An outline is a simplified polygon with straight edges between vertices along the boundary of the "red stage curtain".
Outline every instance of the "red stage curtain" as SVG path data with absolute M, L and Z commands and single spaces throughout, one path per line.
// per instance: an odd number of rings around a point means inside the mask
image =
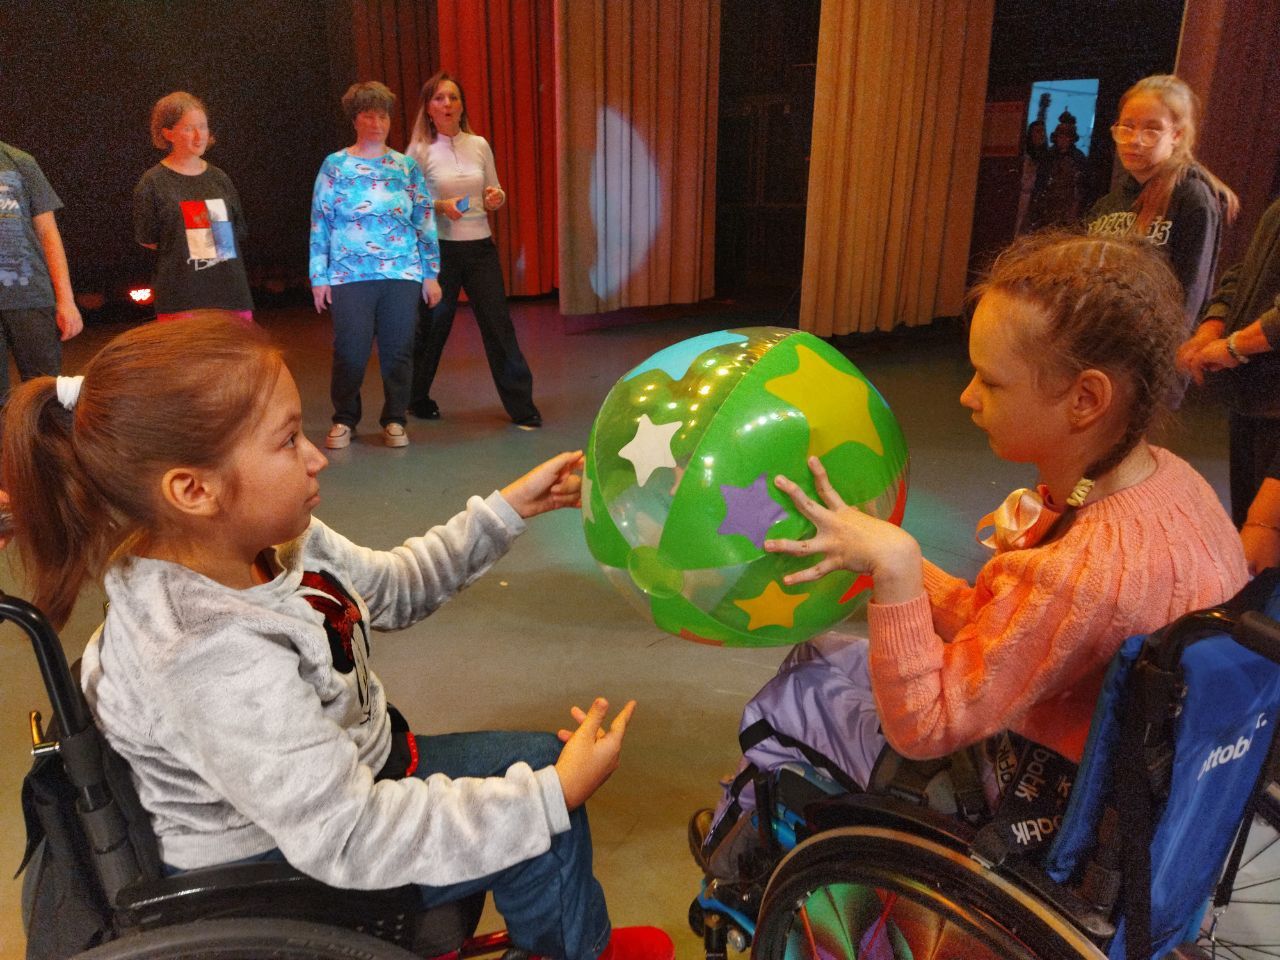
M 507 194 L 507 203 L 493 217 L 494 231 L 509 295 L 541 295 L 557 287 L 557 178 L 555 146 L 554 11 L 552 0 L 437 0 L 440 68 L 457 77 L 465 93 L 469 122 L 474 132 L 486 138 L 492 146 L 499 177 Z
M 1202 162 L 1238 193 L 1241 204 L 1240 218 L 1225 232 L 1220 267 L 1227 268 L 1242 259 L 1257 223 L 1272 200 L 1280 173 L 1280 140 L 1275 133 L 1280 124 L 1280 97 L 1264 93 L 1280 84 L 1280 63 L 1273 54 L 1280 17 L 1280 0 L 1187 0 L 1175 72 L 1199 94 L 1203 108 L 1195 152 Z
M 388 86 L 397 97 L 389 140 L 392 147 L 401 150 L 406 146 L 416 112 L 421 84 L 435 71 L 436 25 L 433 0 L 350 0 L 352 63 L 356 81 L 378 80 Z

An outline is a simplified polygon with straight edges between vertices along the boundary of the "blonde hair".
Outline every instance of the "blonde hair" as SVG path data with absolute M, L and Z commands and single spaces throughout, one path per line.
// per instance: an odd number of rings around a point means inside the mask
M 208 110 L 200 99 L 184 91 L 176 91 L 166 95 L 156 102 L 152 109 L 150 120 L 150 134 L 153 145 L 160 150 L 170 150 L 173 146 L 163 135 L 163 131 L 175 127 L 184 115 L 191 110 L 199 110 L 208 116 Z M 208 145 L 212 146 L 216 141 L 211 132 L 208 139 Z
M 37 377 L 18 386 L 5 408 L 0 468 L 13 505 L 16 541 L 34 601 L 57 627 L 65 623 L 84 580 L 99 577 L 115 558 L 159 532 L 162 524 L 159 478 L 176 465 L 213 468 L 221 466 L 266 400 L 283 367 L 283 358 L 261 329 L 215 317 L 186 319 L 134 328 L 110 341 L 87 365 L 78 399 L 70 411 L 58 400 L 55 377 Z
M 459 81 L 446 71 L 439 71 L 427 80 L 421 88 L 419 108 L 414 121 L 408 149 L 413 150 L 420 144 L 424 147 L 433 141 L 437 133 L 435 125 L 428 114 L 427 107 L 441 84 L 445 82 L 452 82 L 458 90 L 462 111 L 460 115 L 460 129 L 465 132 L 472 133 L 466 110 L 466 96 Z
M 1144 94 L 1157 98 L 1173 117 L 1175 130 L 1181 131 L 1181 136 L 1174 141 L 1172 153 L 1144 185 L 1135 203 L 1136 218 L 1133 230 L 1144 236 L 1152 223 L 1164 216 L 1175 188 L 1193 171 L 1202 178 L 1225 208 L 1227 221 L 1232 222 L 1239 212 L 1239 198 L 1229 187 L 1195 159 L 1194 150 L 1197 138 L 1197 125 L 1201 110 L 1199 98 L 1184 81 L 1176 76 L 1167 74 L 1145 77 L 1128 89 L 1119 101 L 1119 112 L 1133 96 Z
M 1034 359 L 1043 375 L 1073 377 L 1087 369 L 1099 369 L 1117 379 L 1128 402 L 1122 435 L 1114 446 L 1088 467 L 1084 475 L 1095 479 L 1115 467 L 1170 410 L 1184 387 L 1175 367 L 1175 354 L 1185 335 L 1182 288 L 1163 255 L 1136 236 L 1087 236 L 1074 231 L 1049 230 L 1022 236 L 996 258 L 986 277 L 969 292 L 970 303 L 994 290 L 1032 305 L 1045 319 L 1042 331 L 1019 331 L 1025 353 Z

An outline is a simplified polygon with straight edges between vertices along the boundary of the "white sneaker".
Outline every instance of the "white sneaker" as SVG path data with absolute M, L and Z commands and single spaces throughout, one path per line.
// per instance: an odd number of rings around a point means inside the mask
M 409 445 L 409 439 L 402 424 L 395 422 L 390 422 L 384 426 L 384 441 L 386 446 L 391 447 L 403 447 Z
M 354 431 L 349 425 L 341 423 L 334 423 L 325 439 L 325 447 L 329 449 L 341 449 L 350 445 Z

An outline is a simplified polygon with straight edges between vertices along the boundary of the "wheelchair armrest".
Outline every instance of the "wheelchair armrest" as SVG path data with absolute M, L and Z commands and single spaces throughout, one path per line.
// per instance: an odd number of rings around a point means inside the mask
M 806 806 L 804 810 L 806 822 L 815 833 L 845 826 L 866 825 L 904 829 L 954 848 L 967 851 L 975 835 L 975 829 L 960 820 L 888 795 L 863 793 L 838 795 Z
M 422 911 L 420 895 L 413 885 L 383 890 L 341 890 L 327 885 L 296 870 L 285 861 L 228 865 L 197 869 L 176 876 L 140 882 L 123 890 L 116 900 L 117 919 L 122 927 L 145 929 L 193 920 L 235 916 L 263 916 L 311 919 L 346 926 L 356 926 L 372 918 L 406 917 Z

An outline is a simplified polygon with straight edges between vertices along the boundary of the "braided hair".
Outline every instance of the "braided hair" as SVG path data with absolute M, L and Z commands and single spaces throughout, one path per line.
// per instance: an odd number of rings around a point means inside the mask
M 998 291 L 1034 305 L 1044 316 L 1042 332 L 1021 331 L 1027 356 L 1039 357 L 1039 377 L 1071 379 L 1088 368 L 1106 372 L 1117 385 L 1120 402 L 1128 402 L 1121 433 L 1113 445 L 1089 465 L 1084 475 L 1095 479 L 1115 468 L 1176 404 L 1185 385 L 1175 368 L 1175 354 L 1185 334 L 1181 287 L 1164 258 L 1146 243 L 1132 237 L 1089 236 L 1059 229 L 1030 234 L 1017 240 L 994 261 L 986 278 L 969 292 L 972 304 L 989 291 Z

